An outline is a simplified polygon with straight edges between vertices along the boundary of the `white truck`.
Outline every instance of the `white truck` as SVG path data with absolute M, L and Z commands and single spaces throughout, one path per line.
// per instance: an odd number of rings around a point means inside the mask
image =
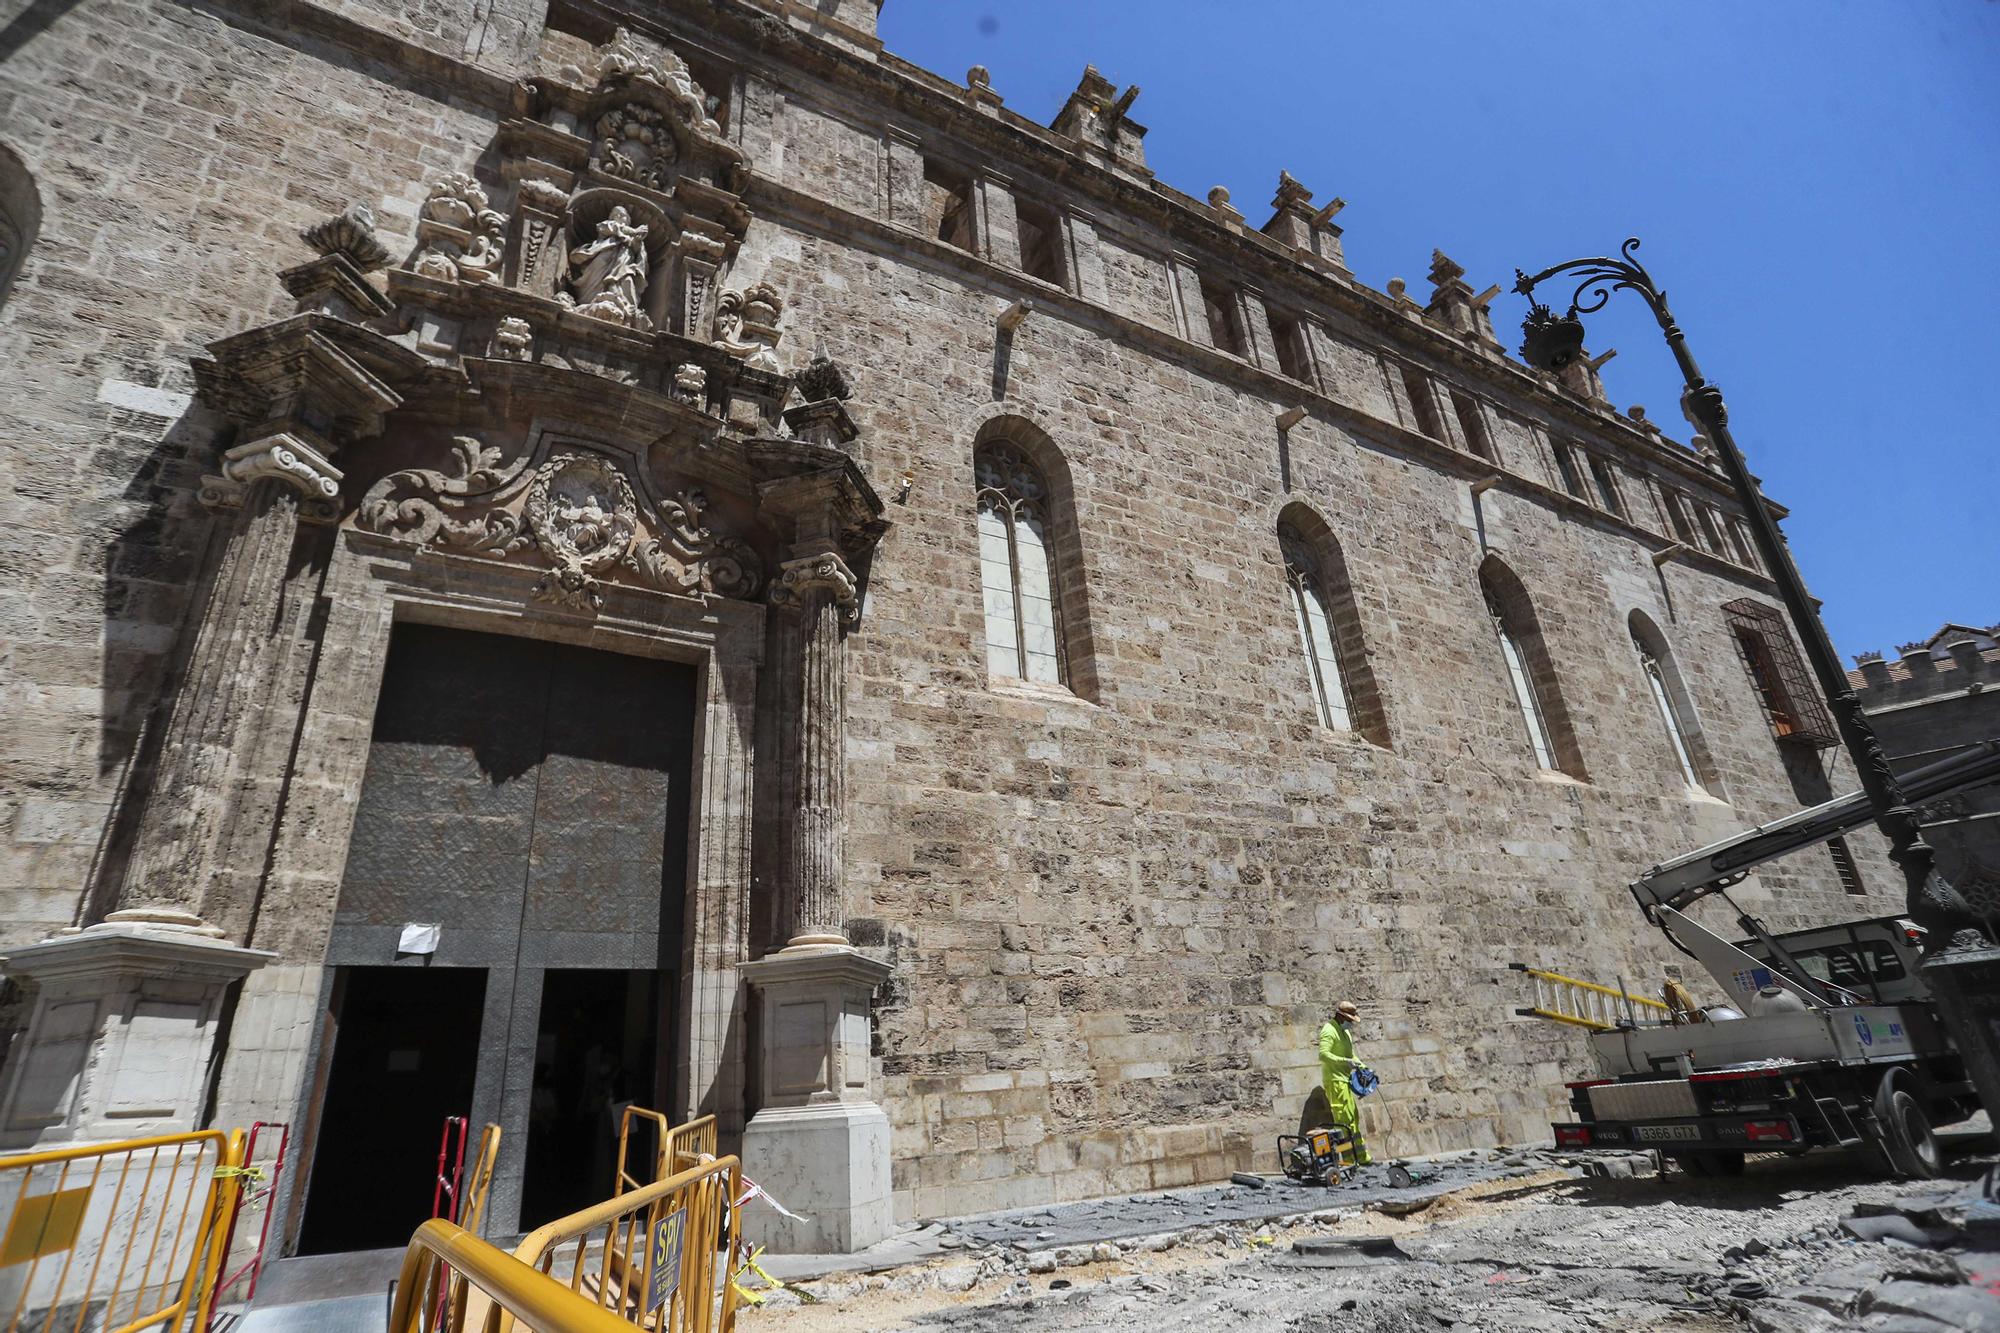
M 1961 1121 L 1980 1108 L 1975 1089 L 1920 979 L 1923 933 L 1912 920 L 1887 916 L 1774 935 L 1738 909 L 1745 938 L 1733 945 L 1686 917 L 1685 909 L 1709 894 L 1723 894 L 1759 864 L 1858 827 L 1873 818 L 1865 798 L 1857 792 L 1650 869 L 1630 886 L 1645 915 L 1709 973 L 1727 999 L 1723 1005 L 1677 1007 L 1667 1019 L 1644 1021 L 1630 1003 L 1614 1027 L 1589 1037 L 1601 1076 L 1568 1084 L 1575 1120 L 1553 1125 L 1557 1147 L 1569 1150 L 1663 1150 L 1691 1174 L 1736 1174 L 1750 1152 L 1801 1153 L 1818 1147 L 1864 1147 L 1892 1175 L 1929 1177 L 1941 1164 L 1932 1126 Z M 1902 784 L 1914 804 L 2000 779 L 2000 740 L 1910 774 Z

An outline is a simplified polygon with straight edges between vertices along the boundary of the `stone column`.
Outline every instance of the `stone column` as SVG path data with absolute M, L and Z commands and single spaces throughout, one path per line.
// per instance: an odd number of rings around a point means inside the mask
M 801 671 L 791 852 L 792 888 L 784 949 L 741 968 L 761 1000 L 760 1086 L 763 1104 L 744 1131 L 745 1170 L 800 1219 L 759 1206 L 745 1214 L 754 1242 L 780 1253 L 847 1253 L 887 1238 L 893 1224 L 890 1184 L 889 1123 L 869 1094 L 870 1001 L 890 968 L 856 951 L 846 939 L 843 896 L 844 742 L 844 634 L 855 608 L 855 580 L 837 552 L 829 550 L 787 561 L 772 584 L 772 602 L 791 618 Z
M 857 605 L 855 579 L 838 553 L 828 552 L 786 562 L 771 589 L 772 603 L 793 618 L 799 651 L 801 685 L 795 761 L 797 797 L 793 823 L 791 862 L 792 897 L 787 951 L 847 947 L 842 899 L 844 872 L 844 633 Z
M 278 430 L 228 450 L 203 490 L 207 502 L 236 509 L 168 718 L 158 763 L 114 910 L 101 922 L 9 953 L 7 975 L 36 983 L 28 1026 L 0 1086 L 0 1146 L 10 1147 L 185 1131 L 197 1127 L 205 1104 L 215 1035 L 228 988 L 274 956 L 226 941 L 211 921 L 232 883 L 224 863 L 230 828 L 241 800 L 240 763 L 248 751 L 282 645 L 282 601 L 302 504 L 323 508 L 338 491 L 340 473 L 297 434 Z
M 281 622 L 280 609 L 302 501 L 323 503 L 338 493 L 340 475 L 316 450 L 294 435 L 282 433 L 231 449 L 223 457 L 220 479 L 211 479 L 204 498 L 238 505 L 168 720 L 159 760 L 111 922 L 216 935 L 202 901 L 223 873 L 219 857 L 235 802 L 234 768 L 244 746 L 240 743 L 268 685 Z

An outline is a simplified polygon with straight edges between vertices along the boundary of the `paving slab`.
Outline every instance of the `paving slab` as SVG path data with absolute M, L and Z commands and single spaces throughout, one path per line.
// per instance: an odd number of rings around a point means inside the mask
M 1387 1202 L 1419 1203 L 1478 1184 L 1530 1175 L 1554 1167 L 1557 1157 L 1539 1152 L 1512 1152 L 1496 1158 L 1481 1152 L 1427 1160 L 1405 1159 L 1419 1178 L 1410 1186 L 1398 1188 L 1389 1183 L 1389 1163 L 1363 1167 L 1337 1186 L 1302 1185 L 1277 1176 L 1258 1189 L 1234 1183 L 1023 1209 L 942 1221 L 945 1231 L 970 1246 L 1007 1246 L 1023 1250 L 1037 1250 L 1111 1241 L 1229 1223 L 1256 1223 L 1323 1210 L 1357 1208 Z

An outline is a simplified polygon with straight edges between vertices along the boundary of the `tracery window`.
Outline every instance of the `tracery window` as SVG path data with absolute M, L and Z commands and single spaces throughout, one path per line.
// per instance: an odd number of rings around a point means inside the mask
M 1314 553 L 1304 539 L 1290 526 L 1280 526 L 1279 536 L 1293 608 L 1311 690 L 1321 723 L 1331 729 L 1352 730 L 1348 688 L 1336 648 L 1332 614 Z
M 1529 734 L 1536 762 L 1542 770 L 1557 771 L 1553 740 L 1525 652 L 1497 596 L 1490 587 L 1485 590 L 1486 607 L 1493 623 L 1516 700 Z
M 1496 557 L 1489 557 L 1480 567 L 1479 580 L 1484 602 L 1494 629 L 1508 683 L 1530 741 L 1534 759 L 1540 769 L 1588 780 L 1552 656 L 1533 604 L 1516 574 Z
M 1041 473 L 1023 453 L 1003 441 L 980 444 L 975 457 L 979 541 L 988 674 L 1053 684 L 1066 683 L 1049 513 L 1050 492 Z
M 1686 733 L 1672 698 L 1663 667 L 1636 629 L 1631 638 L 1655 705 L 1659 713 L 1683 778 L 1690 787 L 1700 789 L 1703 785 L 1698 775 Z

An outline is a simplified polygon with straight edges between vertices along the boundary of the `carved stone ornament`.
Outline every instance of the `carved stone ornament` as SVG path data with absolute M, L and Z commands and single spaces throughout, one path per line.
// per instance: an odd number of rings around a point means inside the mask
M 570 192 L 551 182 L 536 178 L 521 180 L 517 190 L 517 199 L 521 204 L 559 215 L 567 209 Z
M 586 58 L 560 71 L 563 77 L 585 87 L 601 87 L 622 79 L 649 84 L 665 91 L 691 126 L 711 136 L 720 134 L 719 126 L 708 113 L 708 96 L 693 79 L 685 62 L 671 51 L 620 26 L 609 43 L 594 48 Z
M 504 248 L 505 215 L 489 209 L 487 191 L 472 177 L 463 173 L 449 173 L 433 182 L 416 224 L 421 248 L 410 265 L 414 272 L 435 280 L 486 282 L 498 276 Z
M 795 377 L 794 384 L 803 401 L 810 403 L 831 400 L 847 400 L 851 395 L 851 389 L 838 365 L 822 352 L 816 355 L 807 368 Z
M 699 405 L 706 398 L 707 371 L 699 365 L 688 363 L 679 366 L 675 372 L 673 395 L 677 400 Z
M 668 170 L 680 152 L 668 119 L 662 112 L 635 101 L 602 113 L 594 124 L 593 163 L 602 174 L 663 191 L 669 185 Z
M 621 564 L 630 550 L 637 525 L 636 499 L 622 472 L 602 456 L 564 455 L 552 459 L 538 470 L 526 497 L 526 516 L 536 543 L 553 568 L 535 587 L 535 596 L 578 609 L 595 609 L 602 604 L 596 574 Z
M 725 292 L 719 299 L 716 312 L 714 345 L 743 361 L 749 368 L 774 372 L 781 368 L 774 348 L 783 336 L 777 327 L 785 303 L 774 287 L 761 282 L 742 292 Z
M 241 506 L 246 488 L 266 477 L 278 479 L 299 493 L 299 518 L 312 523 L 336 522 L 340 512 L 338 500 L 343 473 L 313 447 L 293 434 L 282 432 L 234 446 L 222 454 L 218 474 L 202 478 L 199 500 L 205 507 L 222 510 Z
M 823 592 L 829 602 L 842 608 L 850 620 L 858 615 L 857 580 L 840 555 L 830 552 L 783 562 L 770 590 L 770 601 L 776 606 L 788 609 L 806 609 L 816 594 Z
M 494 338 L 496 356 L 502 359 L 521 361 L 528 360 L 534 337 L 532 328 L 525 319 L 513 316 L 500 318 L 496 326 Z
M 300 236 L 315 252 L 324 256 L 343 254 L 363 273 L 383 268 L 392 256 L 375 234 L 373 212 L 363 205 L 353 205 L 341 214 L 331 217 L 301 232 Z
M 500 450 L 468 435 L 453 438 L 453 470 L 409 469 L 387 475 L 368 490 L 354 520 L 358 529 L 410 542 L 508 561 L 535 552 L 550 568 L 535 586 L 533 596 L 586 612 L 601 605 L 603 582 L 617 580 L 684 596 L 752 597 L 763 581 L 762 563 L 750 545 L 703 522 L 707 498 L 693 487 L 653 502 L 637 494 L 620 465 L 604 454 L 568 451 L 555 453 L 537 466 L 527 457 L 502 463 Z
M 220 472 L 227 480 L 245 485 L 264 477 L 277 477 L 307 496 L 328 499 L 338 496 L 342 473 L 317 451 L 293 435 L 281 433 L 234 446 L 223 454 Z

